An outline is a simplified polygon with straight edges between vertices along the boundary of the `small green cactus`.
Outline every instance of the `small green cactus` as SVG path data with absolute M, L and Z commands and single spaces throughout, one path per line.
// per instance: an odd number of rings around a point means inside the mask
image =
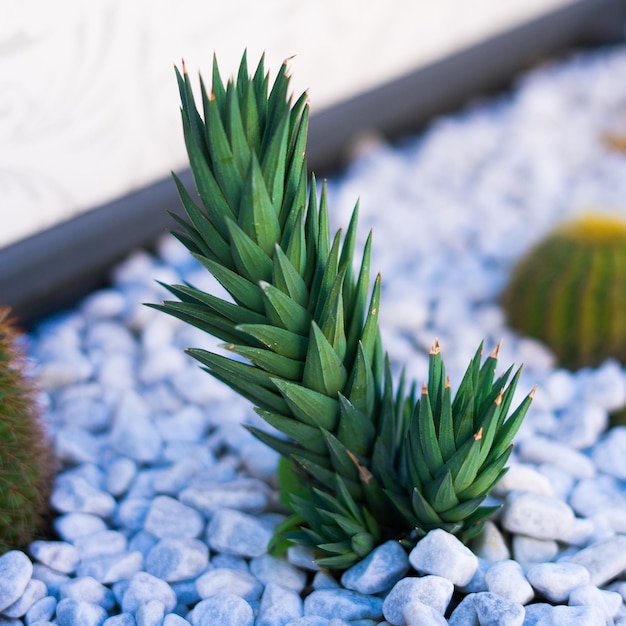
M 19 345 L 19 335 L 13 322 L 9 317 L 9 309 L 4 307 L 0 309 L 0 554 L 12 549 L 25 549 L 29 542 L 43 534 L 45 528 L 54 467 L 52 449 L 43 430 L 34 396 L 35 392 L 34 386 L 24 373 L 24 355 Z
M 510 282 L 503 292 L 502 303 L 507 315 L 509 325 L 520 332 L 545 342 L 554 352 L 560 364 L 573 369 L 586 366 L 594 366 L 611 357 L 626 363 L 626 222 L 618 217 L 599 214 L 588 214 L 561 225 L 535 246 L 514 268 Z
M 277 539 L 312 547 L 320 566 L 345 570 L 388 538 L 400 539 L 407 548 L 433 528 L 442 528 L 465 539 L 477 533 L 495 508 L 482 505 L 490 489 L 504 473 L 513 438 L 532 400 L 532 392 L 509 414 L 520 372 L 510 378 L 512 367 L 496 379 L 497 349 L 483 361 L 479 347 L 456 393 L 452 394 L 437 342 L 430 353 L 428 382 L 421 389 L 402 378 L 395 390 L 378 328 L 382 281 L 378 275 L 370 288 L 371 236 L 366 242 L 360 264 L 354 262 L 358 211 L 356 207 L 345 233 L 331 237 L 325 187 L 318 198 L 315 179 L 308 179 L 305 154 L 308 113 L 306 95 L 291 103 L 286 66 L 282 67 L 271 90 L 262 60 L 251 78 L 244 55 L 237 78 L 223 84 L 215 61 L 211 92 L 201 83 L 201 114 L 196 105 L 188 74 L 178 74 L 184 136 L 200 201 L 199 205 L 179 180 L 175 178 L 188 219 L 174 216 L 181 230 L 176 236 L 223 286 L 233 299 L 224 300 L 188 285 L 165 285 L 177 299 L 153 306 L 225 341 L 224 347 L 234 358 L 194 348 L 188 351 L 208 372 L 253 402 L 259 415 L 283 436 L 250 427 L 251 432 L 285 457 L 278 471 L 283 501 L 292 514 L 277 531 Z

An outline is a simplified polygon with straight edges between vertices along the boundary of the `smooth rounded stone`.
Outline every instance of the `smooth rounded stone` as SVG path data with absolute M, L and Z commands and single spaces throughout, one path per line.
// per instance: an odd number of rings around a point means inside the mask
M 161 626 L 165 615 L 165 609 L 163 603 L 158 600 L 151 600 L 141 604 L 138 608 L 135 615 L 137 626 Z
M 336 579 L 327 572 L 323 570 L 315 572 L 311 585 L 314 590 L 328 589 L 336 589 L 340 587 L 340 585 Z
M 35 579 L 30 579 L 27 584 L 25 590 L 18 600 L 9 606 L 2 610 L 2 616 L 10 618 L 16 618 L 24 616 L 32 607 L 38 601 L 46 597 L 48 592 L 46 586 L 42 581 Z
M 112 554 L 118 554 L 126 551 L 128 541 L 125 535 L 121 532 L 107 529 L 76 539 L 73 544 L 81 560 L 86 560 L 94 557 Z
M 282 626 L 291 620 L 301 617 L 303 613 L 303 602 L 299 594 L 296 590 L 286 588 L 279 584 L 274 582 L 269 582 L 265 587 L 261 600 L 257 617 L 255 622 L 255 626 Z
M 0 556 L 0 613 L 5 609 L 17 602 L 25 591 L 33 573 L 33 565 L 31 561 L 24 552 L 17 550 L 11 550 Z
M 619 610 L 623 603 L 623 598 L 619 593 L 607 590 L 602 590 L 592 584 L 587 585 L 583 585 L 572 590 L 567 601 L 569 606 L 595 606 L 601 610 L 604 616 L 605 620 L 609 621 L 616 617 Z
M 57 599 L 53 596 L 47 595 L 34 603 L 28 610 L 24 618 L 26 624 L 30 626 L 38 622 L 45 622 L 51 620 L 55 614 L 57 603 Z
M 478 558 L 459 539 L 443 530 L 436 529 L 431 531 L 419 541 L 409 554 L 409 561 L 412 567 L 420 573 L 431 574 L 448 579 L 455 585 L 462 586 L 469 582 L 478 567 Z
M 96 626 L 101 626 L 108 617 L 107 613 L 101 606 L 78 600 L 71 598 L 64 598 L 58 602 L 56 609 L 56 619 L 59 626 Z
M 344 572 L 341 578 L 341 582 L 344 587 L 365 594 L 377 594 L 391 589 L 408 571 L 410 567 L 408 557 L 403 547 L 396 541 L 391 540 L 382 544 L 370 552 L 366 557 Z
M 74 512 L 61 515 L 55 518 L 53 522 L 54 528 L 62 540 L 72 543 L 78 538 L 104 530 L 108 527 L 102 518 L 96 515 L 87 513 Z
M 571 560 L 572 563 L 584 566 L 588 571 L 590 575 L 590 582 L 599 587 L 604 585 L 621 574 L 626 570 L 626 536 L 619 535 L 593 544 L 574 555 Z
M 525 610 L 522 604 L 510 600 L 490 592 L 479 592 L 474 595 L 474 605 L 480 626 L 522 626 L 524 622 Z
M 109 428 L 112 411 L 112 401 L 104 394 L 101 386 L 95 383 L 86 383 L 68 387 L 57 400 L 57 408 L 63 424 L 76 426 L 93 433 L 101 433 Z
M 171 266 L 180 271 L 192 268 L 196 265 L 196 261 L 190 257 L 187 248 L 182 245 L 179 240 L 169 233 L 159 237 L 156 246 L 156 250 L 158 257 L 164 261 L 167 265 Z
M 103 624 L 103 626 L 136 626 L 136 623 L 134 615 L 127 613 L 122 613 L 117 615 L 109 617 Z
M 248 513 L 261 513 L 266 509 L 271 495 L 271 491 L 266 483 L 256 478 L 241 478 L 225 483 L 204 484 L 184 489 L 179 496 L 181 502 L 195 508 L 209 518 L 219 509 L 224 508 L 236 510 Z
M 141 386 L 141 395 L 149 410 L 151 418 L 171 413 L 180 410 L 184 403 L 171 387 L 167 381 L 163 381 L 149 386 Z M 168 444 L 164 440 L 164 445 Z
M 101 437 L 97 437 L 83 429 L 77 426 L 64 426 L 57 430 L 54 439 L 54 446 L 57 457 L 61 460 L 69 464 L 92 463 L 97 463 L 101 456 L 106 442 Z
M 560 498 L 565 501 L 567 501 L 572 490 L 577 481 L 572 475 L 562 468 L 550 463 L 544 463 L 537 466 L 541 473 L 550 483 L 553 491 L 553 495 Z
M 159 418 L 155 420 L 155 425 L 159 433 L 164 441 L 180 441 L 197 442 L 202 440 L 205 435 L 208 428 L 208 420 L 204 412 L 194 405 L 188 405 L 171 415 Z
M 536 464 L 551 463 L 561 468 L 574 477 L 579 479 L 592 478 L 596 472 L 595 464 L 589 457 L 565 444 L 557 442 L 541 436 L 536 436 L 525 440 L 518 445 L 518 453 L 520 460 Z
M 222 459 L 218 462 L 214 453 L 209 447 L 206 442 L 199 443 L 178 441 L 165 442 L 163 453 L 163 460 L 175 463 L 180 461 L 192 459 L 200 468 L 207 469 L 211 468 L 212 480 L 220 480 L 224 482 L 235 477 L 236 469 L 239 463 L 232 463 L 228 460 L 224 461 Z
M 144 530 L 161 539 L 171 537 L 197 538 L 202 532 L 205 525 L 205 520 L 199 511 L 178 501 L 171 497 L 163 495 L 153 499 L 143 525 Z
M 75 475 L 66 474 L 57 478 L 50 499 L 51 505 L 61 513 L 69 513 L 73 512 L 88 513 L 105 518 L 111 517 L 117 506 L 115 499 L 108 493 L 92 486 L 85 478 Z
M 301 592 L 305 585 L 307 577 L 305 572 L 298 569 L 284 559 L 275 557 L 267 554 L 250 559 L 250 571 L 263 585 L 267 585 L 271 583 L 278 583 L 283 587 L 296 592 Z
M 259 581 L 250 573 L 242 570 L 223 568 L 217 568 L 207 572 L 199 577 L 196 581 L 196 588 L 201 598 L 205 599 L 218 593 L 231 593 L 241 597 L 248 601 L 253 601 L 259 599 L 263 591 L 263 584 Z
M 57 480 L 62 481 L 68 479 L 80 478 L 84 480 L 90 485 L 96 489 L 100 490 L 104 489 L 105 478 L 106 474 L 96 463 L 83 463 L 65 471 L 57 476 Z
M 51 360 L 40 363 L 37 372 L 37 383 L 39 387 L 44 390 L 50 391 L 67 387 L 88 380 L 93 372 L 93 365 L 78 351 L 69 349 L 65 349 L 61 356 L 57 356 L 55 360 Z
M 155 262 L 152 256 L 147 252 L 143 250 L 138 250 L 132 253 L 112 269 L 112 282 L 121 288 L 130 283 L 144 283 L 146 276 L 151 276 L 155 270 Z
M 140 571 L 143 566 L 143 556 L 141 552 L 135 551 L 99 556 L 84 560 L 79 565 L 77 571 L 77 576 L 89 576 L 94 578 L 99 582 L 105 584 L 113 583 L 130 578 L 132 575 Z
M 454 589 L 453 583 L 447 579 L 439 576 L 428 575 L 423 577 L 414 578 L 410 577 L 400 580 L 385 597 L 382 609 L 385 619 L 393 626 L 404 626 L 403 608 L 412 601 L 419 601 L 431 607 L 439 614 L 444 614 L 450 602 Z
M 611 429 L 593 448 L 591 454 L 597 468 L 603 472 L 620 480 L 626 480 L 626 456 L 623 451 L 626 449 L 626 426 L 619 426 Z
M 255 439 L 243 445 L 240 449 L 240 454 L 245 468 L 248 474 L 261 479 L 269 483 L 273 481 L 276 475 L 280 455 L 274 450 L 265 444 Z
M 248 561 L 242 557 L 228 554 L 216 552 L 211 558 L 210 563 L 214 568 L 222 568 L 238 570 L 249 572 L 250 571 Z
M 173 496 L 178 496 L 182 490 L 186 488 L 191 480 L 200 470 L 200 464 L 193 458 L 179 460 L 161 470 L 158 475 L 154 478 L 152 485 L 155 490 L 158 494 Z
M 425 626 L 448 626 L 448 622 L 444 616 L 439 614 L 433 607 L 423 603 L 418 600 L 414 600 L 406 605 L 402 611 L 402 614 L 407 624 L 415 625 L 422 624 Z
M 582 606 L 569 607 L 571 606 L 554 606 L 550 612 L 548 620 L 543 619 L 536 622 L 536 626 L 606 626 L 607 622 L 604 618 L 602 611 L 596 607 Z
M 163 441 L 149 416 L 149 410 L 144 400 L 135 391 L 126 391 L 123 396 L 113 416 L 113 426 L 110 432 L 110 441 L 112 446 L 119 454 L 124 455 L 140 463 L 147 463 L 155 461 L 159 458 L 163 445 Z
M 164 616 L 162 626 L 191 626 L 190 622 L 182 617 L 174 613 L 170 613 Z
M 549 626 L 552 624 L 551 617 L 554 606 L 547 603 L 536 603 L 525 606 L 525 615 L 524 626 L 535 626 L 539 624 L 543 624 L 543 626 Z
M 510 465 L 507 471 L 494 487 L 492 491 L 493 495 L 502 497 L 511 491 L 521 490 L 534 492 L 550 496 L 554 496 L 554 490 L 548 479 L 532 466 L 521 463 L 516 463 Z
M 167 316 L 160 315 L 151 320 L 149 324 L 144 327 L 141 334 L 141 347 L 145 353 L 152 352 L 165 347 L 171 346 L 174 342 L 174 338 L 176 330 L 177 321 Z
M 622 366 L 615 359 L 609 359 L 594 370 L 590 370 L 582 388 L 582 397 L 591 404 L 599 405 L 609 412 L 617 410 L 623 407 L 626 403 L 626 378 L 624 375 Z
M 543 563 L 534 565 L 527 570 L 526 574 L 526 578 L 535 589 L 549 600 L 553 602 L 565 602 L 568 598 L 570 593 L 575 587 L 588 584 L 590 580 L 589 570 L 581 565 L 569 562 L 562 563 Z
M 121 315 L 126 309 L 126 300 L 124 296 L 120 291 L 110 288 L 101 288 L 85 298 L 82 302 L 80 308 L 82 314 L 88 322 L 92 322 L 103 319 L 117 317 Z
M 146 498 L 151 500 L 157 495 L 153 485 L 154 478 L 160 474 L 160 468 L 148 465 L 140 470 L 125 495 L 124 500 L 136 498 Z
M 510 558 L 510 551 L 504 538 L 498 527 L 491 520 L 487 520 L 480 534 L 471 541 L 471 551 L 477 556 L 491 562 L 495 562 L 505 560 Z
M 83 600 L 101 606 L 107 611 L 112 609 L 115 605 L 115 598 L 112 590 L 102 584 L 92 577 L 86 576 L 84 577 L 72 578 L 63 583 L 59 588 L 59 599 L 72 598 L 76 600 Z
M 146 517 L 152 505 L 152 499 L 145 497 L 127 497 L 120 502 L 115 518 L 120 527 L 132 531 L 138 531 L 143 529 Z
M 138 372 L 138 378 L 143 384 L 147 385 L 162 381 L 167 380 L 178 370 L 186 365 L 186 356 L 179 348 L 165 345 L 153 348 L 146 352 L 143 356 L 142 362 Z
M 191 619 L 193 626 L 214 626 L 218 624 L 221 626 L 253 626 L 254 622 L 254 615 L 252 607 L 245 600 L 239 596 L 231 593 L 218 593 L 198 603 L 191 612 Z
M 301 545 L 291 545 L 287 551 L 287 560 L 296 567 L 311 571 L 318 571 L 321 569 L 315 560 L 315 556 L 312 549 L 306 547 Z
M 463 598 L 459 604 L 455 607 L 448 620 L 448 626 L 479 626 L 478 619 L 474 602 L 475 593 L 470 593 Z
M 567 532 L 573 523 L 575 516 L 573 510 L 561 500 L 553 497 L 530 492 L 514 492 L 508 496 L 502 510 L 502 526 L 510 532 L 522 534 L 539 539 L 560 539 L 563 534 Z
M 195 579 L 191 580 L 170 583 L 170 585 L 175 592 L 177 597 L 178 606 L 183 605 L 187 607 L 194 605 L 201 600 L 201 598 L 197 590 L 195 583 Z M 213 566 L 209 564 L 207 570 L 212 568 Z
M 207 532 L 207 542 L 213 550 L 237 556 L 254 557 L 267 553 L 267 546 L 273 535 L 273 526 L 255 516 L 231 509 L 220 509 L 215 512 L 208 525 Z
M 136 364 L 135 360 L 131 354 L 115 353 L 108 355 L 100 364 L 96 375 L 99 383 L 104 389 L 115 391 L 123 391 L 131 389 L 136 385 L 136 375 L 135 377 Z
M 125 590 L 124 589 L 121 605 L 122 611 L 130 613 L 135 613 L 140 605 L 153 600 L 157 600 L 163 604 L 166 612 L 172 612 L 177 602 L 176 595 L 172 588 L 168 583 L 157 578 L 145 572 L 141 571 L 136 573 L 131 577 Z
M 529 563 L 539 563 L 552 561 L 559 551 L 558 543 L 554 540 L 544 539 L 538 539 L 519 534 L 515 534 L 512 539 L 513 556 L 517 562 L 526 564 Z
M 567 407 L 576 394 L 576 384 L 575 379 L 571 372 L 563 369 L 557 369 L 550 373 L 541 386 L 542 395 L 547 394 L 549 405 L 554 410 L 560 410 Z
M 582 450 L 594 445 L 602 433 L 606 430 L 609 423 L 609 417 L 606 409 L 596 404 L 591 404 L 584 402 L 580 402 L 567 409 L 558 418 L 558 428 L 551 434 L 557 439 L 578 450 Z
M 478 567 L 469 582 L 458 589 L 464 593 L 473 593 L 487 591 L 487 588 L 485 580 L 485 574 L 492 565 L 494 563 L 481 557 L 478 557 Z
M 513 560 L 508 560 L 495 563 L 488 569 L 485 575 L 485 579 L 487 590 L 511 601 L 524 605 L 529 603 L 534 596 L 534 591 L 524 574 L 522 568 L 518 562 Z
M 568 531 L 561 537 L 561 541 L 567 545 L 583 547 L 589 544 L 595 529 L 595 522 L 591 519 L 577 517 Z M 543 559 L 547 561 L 552 559 Z
M 304 617 L 297 618 L 286 623 L 285 626 L 329 626 L 330 622 L 331 621 L 326 618 L 318 616 L 302 616 Z
M 612 507 L 595 514 L 591 519 L 596 527 L 602 526 L 607 528 L 617 534 L 626 534 L 626 508 L 620 507 Z
M 132 355 L 138 349 L 134 338 L 128 329 L 118 323 L 109 321 L 100 321 L 95 323 L 87 324 L 85 331 L 85 347 L 90 359 L 95 360 L 103 353 L 107 355 L 114 353 L 120 353 Z
M 590 479 L 579 481 L 572 490 L 569 501 L 574 510 L 580 515 L 586 517 L 590 517 L 598 513 L 605 512 L 607 509 L 618 508 L 626 510 L 626 495 L 623 491 L 620 483 L 615 477 L 603 475 Z
M 150 550 L 145 560 L 145 571 L 167 582 L 176 582 L 194 578 L 207 569 L 209 561 L 208 547 L 205 543 L 197 539 L 183 537 L 179 538 L 169 537 L 160 541 Z
M 32 578 L 42 581 L 46 586 L 49 594 L 57 596 L 58 595 L 60 586 L 65 582 L 70 579 L 68 575 L 56 571 L 40 563 L 33 563 Z
M 137 474 L 138 468 L 135 461 L 126 457 L 116 457 L 107 468 L 106 483 L 105 483 L 107 491 L 117 498 L 122 495 L 127 491 Z
M 69 574 L 74 572 L 80 560 L 80 555 L 76 548 L 70 543 L 59 541 L 51 541 L 35 540 L 29 546 L 29 550 L 32 556 L 41 563 L 61 573 Z
M 202 370 L 194 364 L 190 366 L 182 368 L 172 374 L 170 381 L 176 392 L 187 402 L 195 406 L 201 406 L 213 403 L 225 397 L 227 387 L 218 385 Z
M 613 591 L 620 594 L 620 595 L 626 604 L 626 581 L 616 581 L 616 582 L 609 584 L 607 587 L 608 590 Z
M 364 595 L 354 591 L 339 588 L 337 589 L 327 589 L 315 590 L 304 599 L 304 615 L 315 615 L 329 619 L 336 617 L 346 620 L 371 619 L 380 619 L 383 614 L 383 601 L 380 597 Z

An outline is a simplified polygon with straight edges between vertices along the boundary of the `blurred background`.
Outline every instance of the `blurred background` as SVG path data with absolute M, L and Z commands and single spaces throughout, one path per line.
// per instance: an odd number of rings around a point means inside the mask
M 247 48 L 250 65 L 254 67 L 263 51 L 266 55 L 266 67 L 273 77 L 283 60 L 290 57 L 293 92 L 308 90 L 313 114 L 462 48 L 572 2 L 572 0 L 392 0 L 383 3 L 370 0 L 263 0 L 200 1 L 196 0 L 55 0 L 1 0 L 0 47 L 0 210 L 3 218 L 0 233 L 0 248 L 165 177 L 186 165 L 179 115 L 178 95 L 173 68 L 184 58 L 191 76 L 201 72 L 209 83 L 213 52 L 217 54 L 223 79 L 236 72 L 243 49 Z

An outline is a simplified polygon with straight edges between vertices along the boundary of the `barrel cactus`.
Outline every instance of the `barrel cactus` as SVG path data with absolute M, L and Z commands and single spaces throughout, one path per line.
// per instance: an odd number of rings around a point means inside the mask
M 49 508 L 48 501 L 52 483 L 54 466 L 52 450 L 42 425 L 32 382 L 25 373 L 25 358 L 19 342 L 19 334 L 7 308 L 0 308 L 0 553 L 17 548 L 26 548 L 28 543 L 45 532 Z
M 422 388 L 401 379 L 395 390 L 378 328 L 381 293 L 380 275 L 370 284 L 371 237 L 367 241 L 359 263 L 354 263 L 358 212 L 356 208 L 345 234 L 330 235 L 327 198 L 324 187 L 319 195 L 314 179 L 308 177 L 305 155 L 308 109 L 305 94 L 293 102 L 288 96 L 287 69 L 283 66 L 270 90 L 262 60 L 250 78 L 245 55 L 236 80 L 223 84 L 215 63 L 211 92 L 201 84 L 201 109 L 197 108 L 188 74 L 178 72 L 184 136 L 200 202 L 176 179 L 187 218 L 175 217 L 180 227 L 177 237 L 231 295 L 226 300 L 188 285 L 167 285 L 175 299 L 153 306 L 225 341 L 226 355 L 191 348 L 189 352 L 211 374 L 248 398 L 275 432 L 251 428 L 255 435 L 284 456 L 278 471 L 283 500 L 291 514 L 277 532 L 281 538 L 313 548 L 320 565 L 344 570 L 390 537 L 411 546 L 431 529 L 440 528 L 468 539 L 495 510 L 482 504 L 489 490 L 504 472 L 513 438 L 532 400 L 532 393 L 509 414 L 519 375 L 509 370 L 496 378 L 497 349 L 484 360 L 479 347 L 455 395 L 451 390 L 437 341 L 430 352 L 430 374 Z
M 559 226 L 535 246 L 514 267 L 511 278 L 503 293 L 502 301 L 510 326 L 522 333 L 539 339 L 552 349 L 562 366 L 572 368 L 594 366 L 611 357 L 626 363 L 626 221 L 616 216 L 600 214 L 585 214 Z

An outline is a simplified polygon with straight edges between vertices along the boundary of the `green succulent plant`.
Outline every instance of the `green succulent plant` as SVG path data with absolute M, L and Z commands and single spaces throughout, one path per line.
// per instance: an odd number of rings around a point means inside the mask
M 9 317 L 9 308 L 0 308 L 0 553 L 17 548 L 24 549 L 34 539 L 44 535 L 49 511 L 48 499 L 51 491 L 54 465 L 52 450 L 41 423 L 35 399 L 35 390 L 31 381 L 24 373 L 24 356 L 19 343 L 19 335 L 13 322 Z
M 626 222 L 619 217 L 600 214 L 586 214 L 560 225 L 532 248 L 514 267 L 511 278 L 502 295 L 502 301 L 510 326 L 522 333 L 543 341 L 551 348 L 562 365 L 571 368 L 598 365 L 610 356 L 626 363 Z
M 325 186 L 318 197 L 314 176 L 309 180 L 304 156 L 309 108 L 304 94 L 293 103 L 289 97 L 287 67 L 283 65 L 270 90 L 262 59 L 250 78 L 245 54 L 236 79 L 223 84 L 215 59 L 210 93 L 200 78 L 202 114 L 197 110 L 188 73 L 178 73 L 184 135 L 199 202 L 175 178 L 187 219 L 173 215 L 181 229 L 176 236 L 229 293 L 233 300 L 225 300 L 187 285 L 165 285 L 177 299 L 153 306 L 223 340 L 232 357 L 197 349 L 188 351 L 208 372 L 250 400 L 261 417 L 278 431 L 278 435 L 250 427 L 253 434 L 283 455 L 278 472 L 283 500 L 292 514 L 277 532 L 279 537 L 313 547 L 320 565 L 344 570 L 391 536 L 411 545 L 432 528 L 442 528 L 465 538 L 477 533 L 494 508 L 481 506 L 490 488 L 503 474 L 514 436 L 530 404 L 532 393 L 507 418 L 520 371 L 507 384 L 513 368 L 495 380 L 497 349 L 481 364 L 481 347 L 474 356 L 453 399 L 438 344 L 431 350 L 429 378 L 420 393 L 402 377 L 395 390 L 388 360 L 381 345 L 378 324 L 381 290 L 380 275 L 370 284 L 371 232 L 358 265 L 354 267 L 358 205 L 345 232 L 330 236 Z

